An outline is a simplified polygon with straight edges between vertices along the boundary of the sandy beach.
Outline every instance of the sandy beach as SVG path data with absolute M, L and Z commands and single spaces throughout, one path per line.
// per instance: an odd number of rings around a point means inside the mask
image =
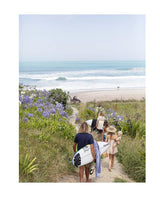
M 81 102 L 85 103 L 91 101 L 105 101 L 120 100 L 128 100 L 130 99 L 141 100 L 145 98 L 145 89 L 113 89 L 115 90 L 110 90 L 94 91 L 78 92 L 74 93 L 70 93 L 71 98 L 72 97 L 75 96 L 81 100 Z

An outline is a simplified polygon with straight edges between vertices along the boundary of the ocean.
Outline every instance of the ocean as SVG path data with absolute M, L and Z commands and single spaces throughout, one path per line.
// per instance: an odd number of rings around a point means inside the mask
M 51 89 L 60 88 L 71 93 L 76 92 L 85 91 L 104 90 L 108 90 L 115 89 L 118 87 L 124 89 L 131 89 L 135 88 L 137 89 L 141 88 L 145 88 L 145 61 L 60 61 L 55 62 L 19 62 L 19 83 L 25 85 L 36 86 L 36 88 L 41 90 L 45 89 L 47 90 Z

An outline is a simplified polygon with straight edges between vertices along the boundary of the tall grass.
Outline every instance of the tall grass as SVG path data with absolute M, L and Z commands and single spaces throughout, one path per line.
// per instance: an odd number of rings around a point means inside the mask
M 132 139 L 128 136 L 123 136 L 123 137 L 119 146 L 118 145 L 118 150 L 117 157 L 120 163 L 121 162 L 123 165 L 123 167 L 126 173 L 137 182 L 145 182 L 145 164 L 146 160 L 145 149 L 145 144 L 144 140 Z
M 30 155 L 30 158 L 34 158 L 36 156 L 37 160 L 36 158 L 37 170 L 32 174 L 20 173 L 19 181 L 22 182 L 57 182 L 61 176 L 62 176 L 69 173 L 74 172 L 75 169 L 71 163 L 71 162 L 73 155 L 72 144 L 72 140 L 66 140 L 58 135 L 57 134 L 51 135 L 49 139 L 40 139 L 39 136 L 39 130 L 35 129 L 33 131 L 29 129 L 22 129 L 20 133 L 20 146 L 19 148 L 20 156 L 28 154 Z

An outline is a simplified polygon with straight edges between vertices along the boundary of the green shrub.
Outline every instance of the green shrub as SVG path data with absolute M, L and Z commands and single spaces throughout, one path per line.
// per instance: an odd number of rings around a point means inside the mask
M 53 89 L 49 91 L 50 95 L 49 93 L 49 98 L 52 103 L 55 104 L 55 102 L 62 103 L 64 107 L 66 107 L 69 96 L 69 93 L 64 92 L 62 89 Z

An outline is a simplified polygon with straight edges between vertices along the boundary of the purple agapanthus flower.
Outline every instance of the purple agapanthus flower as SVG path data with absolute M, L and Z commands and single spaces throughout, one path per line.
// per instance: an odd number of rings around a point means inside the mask
M 43 103 L 43 99 L 37 99 L 37 103 Z
M 34 106 L 38 107 L 38 102 L 37 104 L 35 101 Z
M 40 103 L 36 105 L 38 106 L 36 107 L 40 107 L 38 108 L 45 106 L 41 103 Z
M 81 120 L 78 116 L 75 121 L 75 122 L 80 124 L 81 122 Z
M 42 112 L 42 108 L 38 108 L 37 110 L 38 112 Z
M 92 111 L 97 111 L 93 108 L 89 107 L 87 108 Z
M 30 113 L 28 113 L 27 116 L 29 117 L 33 117 L 34 115 Z
M 50 113 L 47 111 L 43 111 L 42 114 L 44 117 L 50 117 Z
M 47 106 L 42 107 L 45 109 L 43 110 L 47 110 Z
M 19 100 L 21 103 L 23 99 L 22 96 L 19 96 Z
M 33 99 L 26 95 L 24 95 L 22 100 L 22 104 L 28 104 L 33 102 Z
M 28 122 L 28 118 L 26 117 L 24 117 L 23 120 L 24 122 Z
M 29 103 L 28 106 L 31 107 L 34 105 L 31 103 Z
M 64 111 L 59 111 L 59 114 L 62 116 L 68 117 L 67 113 Z
M 57 103 L 55 106 L 55 107 L 58 111 L 62 111 L 64 108 L 62 104 L 61 103 Z
M 51 114 L 55 114 L 56 112 L 57 111 L 53 108 L 49 109 L 49 111 Z
M 124 121 L 124 116 L 117 116 L 117 120 L 120 121 Z
M 115 117 L 116 116 L 116 112 L 112 111 L 114 112 L 111 112 L 110 117 Z
M 53 106 L 53 104 L 49 103 L 45 104 L 48 106 L 46 107 L 52 108 Z

